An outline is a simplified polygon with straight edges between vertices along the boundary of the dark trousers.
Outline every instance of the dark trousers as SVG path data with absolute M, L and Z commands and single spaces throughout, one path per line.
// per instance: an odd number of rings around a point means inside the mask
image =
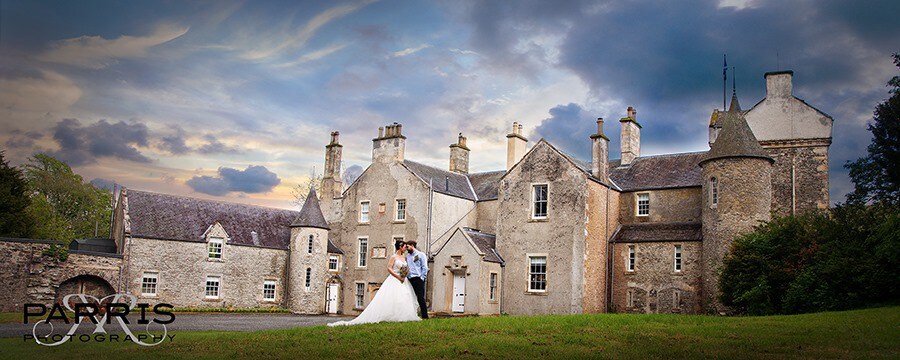
M 408 279 L 414 291 L 418 302 L 422 320 L 423 319 L 428 319 L 428 314 L 426 302 L 426 298 L 425 294 L 426 292 L 425 281 L 418 277 L 413 277 Z

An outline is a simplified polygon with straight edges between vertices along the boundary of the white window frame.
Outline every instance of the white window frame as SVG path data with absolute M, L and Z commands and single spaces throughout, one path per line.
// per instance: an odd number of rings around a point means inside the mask
M 368 237 L 358 237 L 357 246 L 357 268 L 367 268 L 369 247 L 368 241 Z M 365 247 L 363 247 L 363 243 L 365 243 Z
M 147 297 L 151 297 L 158 296 L 159 280 L 159 271 L 144 271 L 142 275 L 141 288 L 141 295 Z M 152 292 L 145 292 L 144 289 L 152 286 Z M 152 282 L 148 282 L 148 280 L 152 280 Z
M 340 255 L 329 255 L 329 261 L 328 270 L 334 272 L 339 271 L 340 267 Z M 332 269 L 332 260 L 334 260 L 334 266 Z
M 360 201 L 359 206 L 359 223 L 370 223 L 371 206 L 371 202 L 367 200 L 363 200 L 365 201 Z
M 718 178 L 714 176 L 709 179 L 709 184 L 710 208 L 716 208 L 718 203 Z
M 216 237 L 217 238 L 210 238 L 207 243 L 208 256 L 207 259 L 212 260 L 223 260 L 224 256 L 224 239 Z M 213 252 L 216 248 L 219 252 Z M 214 243 L 218 245 L 217 247 L 214 247 Z M 217 254 L 219 256 L 213 256 Z
M 681 272 L 683 267 L 683 247 L 680 243 L 673 246 L 673 272 Z
M 499 278 L 498 273 L 494 272 L 489 272 L 489 301 L 497 301 L 497 296 L 498 284 Z
M 309 291 L 311 287 L 312 275 L 312 271 L 311 267 L 307 267 L 306 269 L 305 276 L 305 291 Z
M 636 267 L 636 245 L 628 245 L 627 255 L 625 260 L 626 270 L 628 272 L 634 272 Z
M 547 278 L 548 270 L 548 254 L 526 254 L 527 258 L 527 264 L 528 268 L 527 275 L 527 288 L 529 293 L 546 293 L 549 283 Z M 543 259 L 544 263 L 543 264 L 544 266 L 543 273 L 532 273 L 532 262 L 536 259 Z M 532 288 L 532 285 L 536 282 L 541 282 L 539 281 L 532 281 L 532 277 L 536 275 L 543 275 L 543 289 Z
M 210 299 L 221 299 L 221 293 L 222 283 L 221 276 L 215 276 L 209 275 L 211 276 L 206 276 L 205 287 L 205 298 Z M 215 281 L 215 294 L 210 295 L 210 282 Z
M 407 201 L 406 199 L 395 199 L 395 221 L 401 222 L 406 221 Z M 402 203 L 402 208 L 400 207 Z
M 263 289 L 263 301 L 275 301 L 277 296 L 277 280 L 264 280 Z M 271 292 L 271 297 L 267 296 Z
M 307 238 L 308 242 L 307 245 L 307 252 L 308 254 L 312 254 L 313 253 L 314 243 L 314 236 L 313 234 L 309 234 Z
M 366 291 L 364 282 L 355 282 L 354 295 L 354 309 L 363 309 L 365 306 L 365 297 Z
M 549 214 L 549 183 L 535 183 L 531 185 L 531 219 L 540 220 L 544 220 L 548 218 Z M 537 215 L 536 208 L 539 200 L 536 197 L 536 191 L 539 187 L 543 187 L 546 189 L 544 194 L 545 198 L 543 201 L 544 205 L 544 215 Z
M 635 206 L 636 216 L 641 217 L 646 217 L 650 216 L 651 210 L 651 201 L 649 192 L 635 193 Z M 641 212 L 641 196 L 646 196 L 646 213 Z

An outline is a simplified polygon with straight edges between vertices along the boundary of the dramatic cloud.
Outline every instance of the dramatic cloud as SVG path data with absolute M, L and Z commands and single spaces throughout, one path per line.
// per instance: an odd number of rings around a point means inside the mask
M 227 167 L 219 167 L 217 176 L 194 176 L 185 183 L 194 190 L 201 193 L 218 196 L 223 196 L 232 192 L 255 193 L 265 193 L 270 191 L 281 182 L 277 175 L 269 170 L 264 166 L 249 166 L 244 170 L 240 170 Z
M 96 157 L 111 157 L 143 163 L 149 163 L 153 161 L 140 152 L 136 147 L 148 147 L 148 127 L 141 123 L 130 124 L 123 121 L 112 123 L 102 120 L 84 127 L 78 119 L 63 119 L 53 129 L 53 137 L 59 145 L 60 149 L 51 155 L 67 162 L 73 166 L 85 165 L 96 162 Z
M 361 175 L 364 170 L 363 166 L 357 165 L 352 165 L 343 171 L 342 181 L 345 188 L 352 184 Z
M 9 116 L 16 114 L 41 114 L 52 112 L 64 111 L 81 98 L 83 92 L 70 78 L 56 72 L 48 71 L 37 71 L 32 73 L 24 73 L 12 74 L 0 72 L 0 113 Z
M 34 146 L 36 140 L 43 138 L 43 134 L 35 131 L 24 132 L 15 128 L 8 133 L 12 136 L 4 144 L 9 148 L 30 148 Z
M 115 39 L 105 39 L 99 36 L 85 36 L 57 41 L 45 52 L 37 56 L 41 61 L 65 64 L 92 69 L 102 69 L 114 63 L 119 59 L 144 57 L 149 48 L 168 42 L 182 36 L 188 32 L 188 28 L 168 26 L 161 26 L 152 34 L 145 36 L 133 36 L 123 35 Z
M 591 159 L 589 137 L 585 134 L 594 134 L 596 127 L 595 117 L 592 122 L 592 116 L 584 111 L 582 107 L 577 104 L 571 103 L 567 105 L 560 105 L 549 110 L 551 117 L 543 120 L 539 126 L 533 131 L 537 136 L 535 140 L 539 138 L 544 138 L 568 153 L 574 155 L 582 159 Z

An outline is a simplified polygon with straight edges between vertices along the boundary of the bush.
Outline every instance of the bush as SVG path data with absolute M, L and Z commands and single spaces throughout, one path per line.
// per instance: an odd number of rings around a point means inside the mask
M 760 226 L 753 232 L 736 238 L 730 254 L 725 258 L 720 276 L 720 301 L 737 312 L 752 315 L 788 314 L 847 309 L 897 303 L 900 284 L 900 213 L 896 207 L 849 205 L 836 207 L 829 213 L 817 213 L 777 218 Z

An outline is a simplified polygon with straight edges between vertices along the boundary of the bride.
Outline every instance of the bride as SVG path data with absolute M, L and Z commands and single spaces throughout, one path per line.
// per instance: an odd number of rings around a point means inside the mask
M 395 241 L 395 253 L 389 260 L 387 269 L 390 274 L 382 284 L 374 297 L 362 313 L 352 320 L 348 321 L 340 321 L 328 324 L 330 326 L 351 325 L 368 323 L 416 321 L 422 320 L 417 316 L 417 303 L 414 291 L 406 277 L 408 273 L 408 267 L 405 257 L 406 247 L 403 241 Z

